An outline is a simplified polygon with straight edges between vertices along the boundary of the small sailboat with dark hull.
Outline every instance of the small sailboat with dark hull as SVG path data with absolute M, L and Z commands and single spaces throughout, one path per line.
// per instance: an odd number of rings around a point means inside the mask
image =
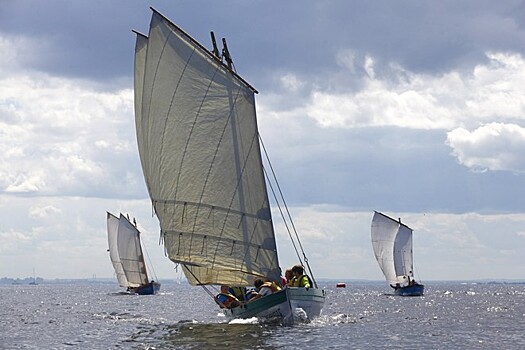
M 394 290 L 394 294 L 402 296 L 422 296 L 424 292 L 424 285 L 416 282 L 414 278 L 413 259 L 412 229 L 406 225 L 402 223 L 400 219 L 396 220 L 382 213 L 376 211 L 373 216 L 371 228 L 371 236 L 374 253 L 377 261 L 388 283 Z
M 126 288 L 127 292 L 135 294 L 144 295 L 156 294 L 160 288 L 160 283 L 149 279 L 141 244 L 140 233 L 136 225 L 131 223 L 127 217 L 121 214 L 119 218 L 108 212 L 107 215 L 107 227 L 110 258 L 114 268 L 120 286 Z
M 258 278 L 281 284 L 281 273 L 263 166 L 254 95 L 257 91 L 235 72 L 225 39 L 220 53 L 212 33 L 213 49 L 209 50 L 153 8 L 148 36 L 137 33 L 135 52 L 135 118 L 139 153 L 147 187 L 155 214 L 159 221 L 162 241 L 169 259 L 180 265 L 190 285 L 203 286 L 212 297 L 214 293 L 207 289 L 225 285 L 235 287 L 251 287 Z M 308 320 L 320 315 L 326 294 L 313 282 L 311 288 L 290 287 L 250 302 L 231 308 L 222 308 L 229 318 L 278 318 L 287 323 L 294 323 L 294 311 L 302 308 Z

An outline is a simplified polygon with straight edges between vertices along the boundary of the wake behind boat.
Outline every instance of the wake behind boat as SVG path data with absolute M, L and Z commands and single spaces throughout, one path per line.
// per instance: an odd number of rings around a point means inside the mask
M 129 221 L 128 218 L 121 214 L 119 218 L 108 212 L 107 215 L 107 225 L 110 259 L 112 263 L 119 283 L 121 287 L 126 287 L 128 292 L 143 295 L 156 294 L 160 288 L 160 283 L 149 280 L 140 239 L 140 233 L 136 226 Z
M 396 220 L 386 215 L 376 211 L 374 214 L 371 227 L 371 236 L 375 257 L 389 285 L 393 288 L 396 295 L 407 296 L 421 296 L 424 292 L 424 285 L 417 283 L 414 278 L 413 267 L 413 251 L 412 236 L 413 230 L 399 220 Z
M 189 283 L 194 286 L 223 285 L 242 287 L 253 286 L 256 278 L 281 283 L 281 275 L 261 153 L 254 95 L 257 91 L 235 72 L 225 39 L 220 54 L 212 32 L 213 48 L 211 52 L 153 8 L 148 37 L 137 32 L 135 52 L 135 118 L 139 152 L 146 183 L 155 213 L 159 220 L 162 241 L 169 259 L 180 265 Z M 294 311 L 299 308 L 306 312 L 308 320 L 320 315 L 325 298 L 324 290 L 318 289 L 315 280 L 311 289 L 292 287 L 224 311 L 229 318 L 277 317 L 287 323 L 294 322 Z

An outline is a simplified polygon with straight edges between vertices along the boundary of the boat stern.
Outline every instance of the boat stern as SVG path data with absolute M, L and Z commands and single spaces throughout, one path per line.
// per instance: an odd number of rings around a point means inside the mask
M 308 289 L 300 287 L 289 287 L 285 289 L 289 292 L 288 293 L 291 307 L 295 314 L 297 319 L 297 314 L 301 314 L 299 310 L 303 310 L 306 315 L 308 320 L 310 321 L 315 318 L 320 316 L 325 302 L 326 294 L 324 289 L 314 288 L 310 288 Z
M 401 296 L 423 296 L 424 294 L 424 285 L 420 284 L 416 284 L 414 285 L 400 288 L 395 291 L 395 294 Z

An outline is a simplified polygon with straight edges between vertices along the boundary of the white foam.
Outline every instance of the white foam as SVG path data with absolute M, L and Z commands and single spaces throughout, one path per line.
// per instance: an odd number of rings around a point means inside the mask
M 259 321 L 256 316 L 251 318 L 245 319 L 234 319 L 229 322 L 229 324 L 258 324 L 259 322 Z

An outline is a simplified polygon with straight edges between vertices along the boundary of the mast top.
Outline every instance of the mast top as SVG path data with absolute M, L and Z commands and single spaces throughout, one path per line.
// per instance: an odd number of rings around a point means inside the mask
M 165 16 L 153 7 L 149 7 L 152 11 L 160 16 L 168 23 L 175 28 L 179 32 L 183 34 L 186 38 L 197 46 L 201 49 L 211 57 L 219 62 L 231 72 L 234 76 L 245 84 L 256 94 L 259 92 L 243 78 L 233 70 L 229 64 L 225 64 L 219 57 L 214 54 L 216 53 L 211 52 L 205 47 L 195 39 L 187 33 Z M 225 39 L 223 37 L 223 44 L 226 45 Z M 223 56 L 224 54 L 224 48 L 223 50 Z M 229 58 L 229 51 L 228 56 Z

